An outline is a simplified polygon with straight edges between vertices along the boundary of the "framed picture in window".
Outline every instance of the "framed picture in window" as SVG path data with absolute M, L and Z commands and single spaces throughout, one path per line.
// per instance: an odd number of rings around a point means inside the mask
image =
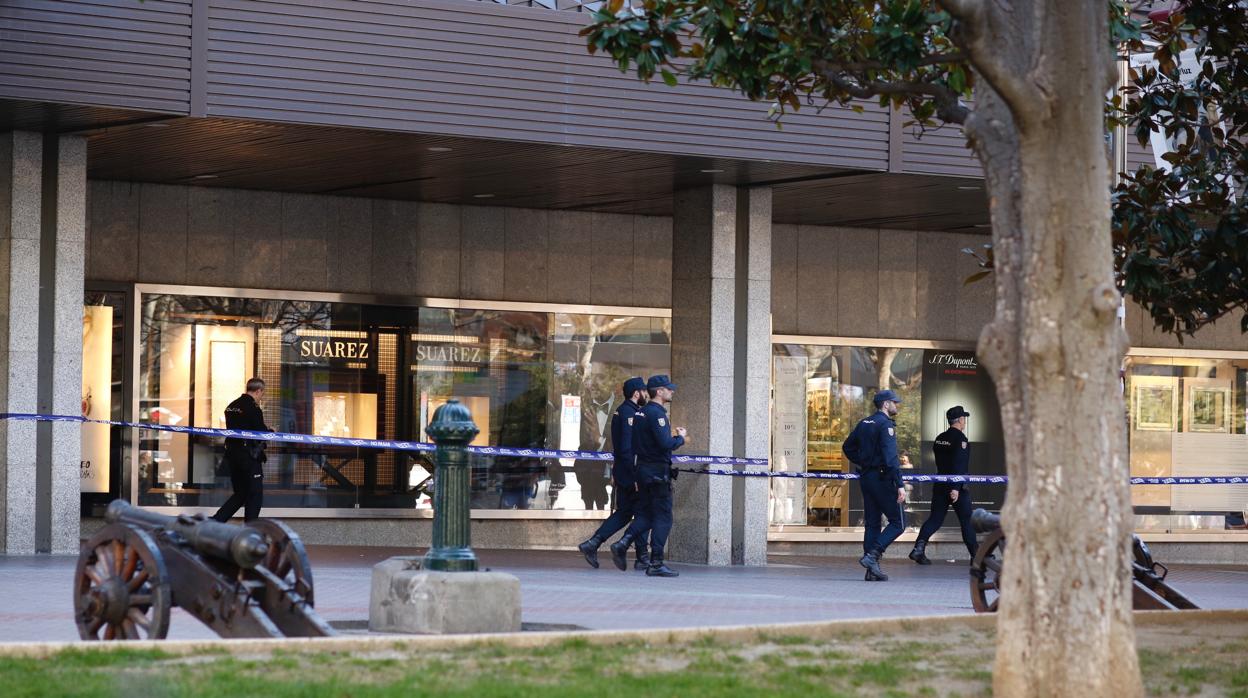
M 1186 432 L 1225 433 L 1230 432 L 1231 392 L 1230 386 L 1218 385 L 1205 385 L 1189 382 L 1186 386 L 1185 412 Z
M 1133 429 L 1140 431 L 1175 431 L 1176 425 L 1178 392 L 1175 379 L 1167 377 L 1135 377 L 1132 381 L 1132 403 Z

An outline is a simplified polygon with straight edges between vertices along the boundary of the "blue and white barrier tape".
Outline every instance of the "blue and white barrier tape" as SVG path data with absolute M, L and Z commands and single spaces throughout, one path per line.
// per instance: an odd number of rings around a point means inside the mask
M 437 446 L 430 443 L 390 440 L 362 439 L 277 432 L 264 432 L 91 419 L 73 415 L 45 415 L 29 413 L 0 413 L 0 420 L 87 423 L 213 437 L 229 437 L 259 440 L 275 443 L 384 449 L 417 452 L 434 452 Z M 549 459 L 574 459 L 610 462 L 614 458 L 610 452 L 517 448 L 489 446 L 468 446 L 469 453 L 490 456 L 510 456 Z M 841 480 L 855 480 L 860 477 L 856 473 L 783 472 L 764 470 L 739 470 L 719 468 L 677 468 L 678 471 L 697 474 L 748 477 Z M 1248 485 L 1248 475 L 1220 476 L 1197 476 L 1131 477 L 1131 485 Z M 966 475 L 902 474 L 903 481 L 923 483 L 984 484 L 1008 484 L 1008 477 L 996 475 Z M 724 457 L 700 455 L 673 455 L 673 464 L 769 466 L 769 459 Z

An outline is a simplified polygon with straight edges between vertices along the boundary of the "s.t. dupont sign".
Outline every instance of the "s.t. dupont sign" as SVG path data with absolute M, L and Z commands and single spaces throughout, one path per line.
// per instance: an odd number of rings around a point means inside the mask
M 936 353 L 930 356 L 927 364 L 941 367 L 944 374 L 949 375 L 977 375 L 979 366 L 973 355 L 966 354 Z

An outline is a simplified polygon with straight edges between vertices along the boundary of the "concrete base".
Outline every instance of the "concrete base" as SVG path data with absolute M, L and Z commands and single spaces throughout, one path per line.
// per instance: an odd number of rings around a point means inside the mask
M 519 579 L 512 575 L 494 572 L 435 572 L 420 569 L 420 557 L 392 557 L 373 567 L 370 599 L 369 630 L 377 632 L 436 634 L 513 632 L 521 631 L 521 600 Z

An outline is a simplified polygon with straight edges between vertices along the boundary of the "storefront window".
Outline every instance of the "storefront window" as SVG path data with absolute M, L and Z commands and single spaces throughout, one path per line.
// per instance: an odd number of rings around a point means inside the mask
M 1132 476 L 1163 476 L 1248 475 L 1248 399 L 1248 358 L 1231 359 L 1175 358 L 1131 356 L 1126 362 L 1125 383 L 1129 421 L 1130 464 Z M 1160 532 L 1195 530 L 1244 530 L 1244 514 L 1248 507 L 1248 485 L 1145 485 L 1131 488 L 1138 530 Z
M 351 437 L 427 441 L 424 430 L 437 407 L 453 397 L 469 408 L 480 430 L 475 445 L 610 450 L 605 423 L 619 399 L 619 383 L 629 375 L 666 371 L 670 355 L 669 320 L 662 318 L 568 314 L 538 311 L 386 306 L 345 303 L 143 293 L 141 300 L 138 401 L 141 422 L 222 427 L 224 406 L 241 394 L 246 379 L 254 374 L 266 380 L 265 419 L 277 431 Z M 265 470 L 265 508 L 428 508 L 433 464 L 427 454 L 353 448 L 271 444 Z M 482 509 L 599 509 L 606 467 L 521 457 L 472 457 L 472 507 Z M 221 440 L 166 432 L 143 432 L 137 442 L 139 504 L 213 507 L 225 499 L 230 489 Z
M 904 473 L 935 473 L 932 441 L 948 427 L 945 410 L 959 404 L 971 413 L 967 433 L 971 443 L 971 474 L 1004 474 L 1004 455 L 998 406 L 992 381 L 971 352 L 952 350 L 798 344 L 773 345 L 774 391 L 772 469 L 790 472 L 846 472 L 850 467 L 840 449 L 855 424 L 875 411 L 872 400 L 876 390 L 892 389 L 904 400 L 897 418 L 897 438 Z M 846 480 L 774 478 L 772 484 L 770 522 L 774 525 L 815 526 L 825 528 L 862 526 L 861 493 Z M 908 484 L 907 526 L 921 525 L 931 500 L 931 484 Z M 1004 488 L 993 485 L 974 485 L 973 493 L 976 504 L 995 511 L 1003 504 Z M 946 519 L 946 526 L 956 526 L 956 520 Z

